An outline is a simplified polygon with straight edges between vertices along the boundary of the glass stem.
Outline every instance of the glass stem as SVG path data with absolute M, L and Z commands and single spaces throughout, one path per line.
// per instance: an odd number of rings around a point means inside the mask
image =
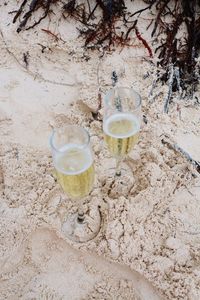
M 77 222 L 81 224 L 82 223 L 84 222 L 85 217 L 84 212 L 83 203 L 79 206 L 78 211 Z
M 122 159 L 123 158 L 119 157 L 116 159 L 116 170 L 115 175 L 117 176 L 121 176 L 121 165 L 120 167 Z

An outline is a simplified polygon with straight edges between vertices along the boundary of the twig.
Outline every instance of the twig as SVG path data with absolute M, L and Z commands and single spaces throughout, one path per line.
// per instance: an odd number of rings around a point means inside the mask
M 163 144 L 168 146 L 168 148 L 172 149 L 180 153 L 190 162 L 191 162 L 191 163 L 196 169 L 199 174 L 200 172 L 200 162 L 197 161 L 192 158 L 189 153 L 184 150 L 179 146 L 176 144 L 169 142 L 171 141 L 167 141 L 163 139 L 161 141 Z
M 169 74 L 168 72 L 169 76 L 168 87 L 168 91 L 166 96 L 164 100 L 164 112 L 167 113 L 168 113 L 169 105 L 170 100 L 172 95 L 172 88 L 174 77 L 174 67 L 172 63 L 171 66 L 169 68 Z
M 46 8 L 44 13 L 42 17 L 32 25 L 25 29 L 28 30 L 35 27 L 36 25 L 40 24 L 41 21 L 46 18 L 49 12 L 49 10 L 51 3 L 52 0 L 47 0 Z
M 59 40 L 58 36 L 49 30 L 48 29 L 44 29 L 42 28 L 41 30 L 55 38 L 56 42 L 57 41 Z
M 32 2 L 31 2 L 29 11 L 24 15 L 23 20 L 20 24 L 18 28 L 17 29 L 18 34 L 26 24 L 28 20 L 31 16 L 36 7 L 36 6 L 38 2 L 38 0 L 32 0 Z M 18 12 L 14 18 L 13 21 L 14 21 L 16 16 L 18 15 L 19 16 Z M 21 14 L 21 11 L 20 12 Z
M 148 9 L 150 10 L 153 5 L 156 1 L 157 0 L 153 0 L 155 1 L 151 1 L 153 2 L 148 6 L 145 8 L 139 10 L 130 15 L 130 17 L 132 17 L 136 15 L 136 14 L 140 14 Z
M 166 6 L 169 2 L 171 0 L 165 0 L 162 7 L 161 8 L 156 18 L 156 19 L 155 23 L 154 28 L 151 35 L 153 37 L 155 33 L 158 26 L 158 25 L 161 15 L 163 12 Z
M 88 22 L 93 15 L 95 11 L 98 6 L 98 2 L 90 13 L 87 20 Z
M 137 21 L 136 19 L 133 23 L 133 25 L 129 27 L 129 28 L 126 33 L 125 38 L 125 40 L 127 40 L 130 33 L 135 27 L 137 23 Z
M 176 79 L 177 86 L 179 94 L 179 99 L 181 97 L 182 89 L 180 81 L 180 71 L 179 67 L 175 67 L 174 70 L 174 75 Z
M 13 20 L 13 23 L 15 23 L 18 17 L 19 17 L 23 10 L 23 7 L 26 5 L 27 1 L 28 0 L 24 0 L 21 5 L 15 16 Z

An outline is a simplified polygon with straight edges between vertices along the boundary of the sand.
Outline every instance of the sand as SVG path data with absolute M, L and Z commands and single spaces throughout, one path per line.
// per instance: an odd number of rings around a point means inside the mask
M 44 21 L 37 29 L 16 34 L 15 27 L 11 22 L 12 16 L 6 13 L 17 8 L 12 2 L 5 6 L 1 3 L 0 18 L 0 30 L 1 64 L 0 77 L 1 86 L 0 101 L 0 258 L 0 299 L 157 299 L 200 299 L 200 218 L 200 185 L 199 174 L 187 158 L 172 146 L 178 145 L 194 159 L 200 162 L 199 106 L 193 101 L 178 100 L 170 104 L 169 115 L 163 114 L 163 100 L 167 91 L 167 86 L 159 84 L 154 88 L 153 95 L 149 96 L 156 69 L 149 61 L 145 50 L 136 40 L 134 49 L 117 50 L 102 57 L 101 53 L 84 51 L 73 24 L 68 24 L 68 31 L 65 30 L 65 23 L 54 16 L 51 22 Z M 66 124 L 80 124 L 89 130 L 95 158 L 96 172 L 96 182 L 90 199 L 100 205 L 102 216 L 102 227 L 97 237 L 92 241 L 85 244 L 74 244 L 66 239 L 61 230 L 61 219 L 73 204 L 63 193 L 53 177 L 53 167 L 49 143 L 49 137 L 53 128 L 58 127 Z M 97 112 L 99 91 L 102 96 L 111 86 L 111 73 L 114 68 L 119 76 L 119 84 L 133 87 L 142 95 L 144 121 L 142 125 L 139 143 L 130 154 L 124 165 L 128 170 L 123 178 L 113 181 L 112 170 L 114 163 L 103 142 L 102 121 L 93 119 L 92 112 Z M 58 42 L 40 29 L 47 28 L 63 37 Z M 23 60 L 23 53 L 28 53 L 28 67 Z M 98 119 L 102 119 L 102 110 Z M 42 46 L 46 47 L 42 53 Z

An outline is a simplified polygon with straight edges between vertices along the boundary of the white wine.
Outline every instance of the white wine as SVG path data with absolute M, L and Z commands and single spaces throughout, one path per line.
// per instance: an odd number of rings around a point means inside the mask
M 140 127 L 138 118 L 134 115 L 130 113 L 124 113 L 121 112 L 114 114 L 107 118 L 104 123 L 103 128 L 105 136 L 105 140 L 108 146 L 108 148 L 111 153 L 114 157 L 122 157 L 128 154 L 132 149 L 134 145 L 138 142 L 139 132 Z
M 94 180 L 94 168 L 92 155 L 90 149 L 85 149 L 77 146 L 77 145 L 70 144 L 60 149 L 59 154 L 56 154 L 55 161 L 55 166 L 57 173 L 57 178 L 61 186 L 66 193 L 72 198 L 82 198 L 88 195 L 91 190 L 93 186 Z

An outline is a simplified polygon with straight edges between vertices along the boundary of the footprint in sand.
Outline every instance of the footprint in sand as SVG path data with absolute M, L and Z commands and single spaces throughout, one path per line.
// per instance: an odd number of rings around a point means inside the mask
M 21 231 L 20 226 L 15 220 L 16 219 L 9 217 L 11 216 L 4 216 L 6 217 L 1 216 L 0 221 L 0 276 L 7 273 L 12 271 L 17 268 L 18 265 L 22 262 L 24 254 L 25 245 L 23 242 L 24 235 Z
M 42 228 L 35 231 L 31 236 L 28 243 L 28 247 L 30 251 L 30 259 L 37 269 L 38 273 L 28 284 L 24 289 L 22 299 L 54 299 L 58 300 L 65 299 L 69 299 L 73 300 L 77 299 L 108 299 L 139 300 L 148 298 L 153 300 L 161 299 L 156 293 L 151 285 L 143 278 L 138 274 L 127 267 L 112 263 L 102 258 L 90 253 L 83 253 L 74 249 L 56 235 L 56 233 L 45 228 Z

